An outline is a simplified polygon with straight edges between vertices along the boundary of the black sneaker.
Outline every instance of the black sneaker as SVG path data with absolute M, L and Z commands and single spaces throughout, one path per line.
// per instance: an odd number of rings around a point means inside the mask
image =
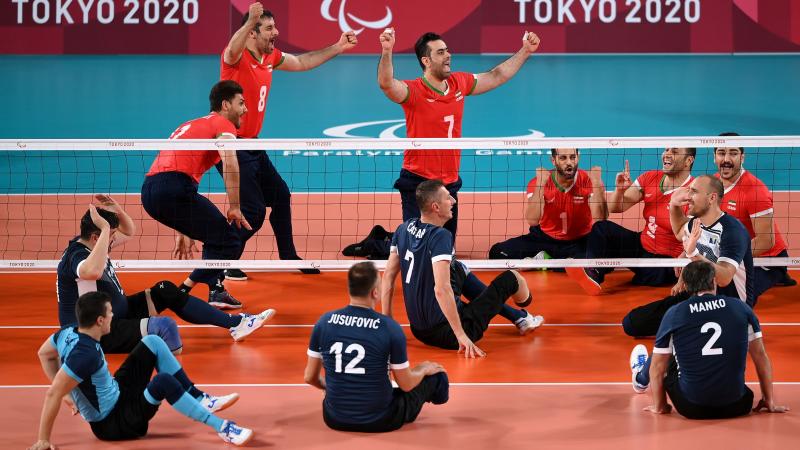
M 797 281 L 790 277 L 788 273 L 789 272 L 786 272 L 783 277 L 777 284 L 779 286 L 785 287 L 789 287 L 797 285 Z
M 239 269 L 228 269 L 224 271 L 225 279 L 229 280 L 238 281 L 244 281 L 248 280 L 247 274 Z
M 393 233 L 386 231 L 381 225 L 375 225 L 365 239 L 357 243 L 346 246 L 342 251 L 342 255 L 350 257 L 364 257 L 372 259 L 388 259 L 388 255 L 384 258 L 380 257 L 385 253 L 381 249 L 385 246 L 385 242 L 390 242 L 392 237 Z
M 220 309 L 238 309 L 242 308 L 242 303 L 232 296 L 226 289 L 222 291 L 211 291 L 209 294 L 209 299 L 208 303 L 213 306 Z

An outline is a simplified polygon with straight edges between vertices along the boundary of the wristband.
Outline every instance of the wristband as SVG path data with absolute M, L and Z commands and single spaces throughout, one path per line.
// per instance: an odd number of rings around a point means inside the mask
M 700 251 L 696 248 L 691 254 L 687 254 L 688 259 L 689 258 L 692 258 L 696 256 L 700 255 Z

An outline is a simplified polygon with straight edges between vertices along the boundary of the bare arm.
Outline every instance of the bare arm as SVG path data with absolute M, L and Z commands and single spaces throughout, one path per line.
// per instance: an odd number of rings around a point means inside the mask
M 234 33 L 223 53 L 223 60 L 225 64 L 234 65 L 239 62 L 246 45 L 247 39 L 249 34 L 255 27 L 264 11 L 262 4 L 258 1 L 249 6 L 248 15 L 248 21 Z
M 235 150 L 218 150 L 223 164 L 223 177 L 229 204 L 227 215 L 228 220 L 238 227 L 243 227 L 249 230 L 252 229 L 240 210 L 240 175 L 238 161 Z M 236 138 L 226 135 L 222 135 L 219 139 L 234 139 Z
M 284 52 L 284 60 L 280 65 L 276 67 L 278 70 L 293 71 L 307 71 L 317 67 L 338 55 L 354 47 L 358 42 L 355 34 L 352 30 L 342 34 L 338 42 L 328 47 L 321 49 L 312 51 L 295 56 Z
M 629 161 L 626 159 L 623 171 L 616 174 L 615 181 L 615 189 L 608 199 L 608 210 L 612 213 L 623 213 L 642 200 L 643 196 L 641 189 L 637 186 L 633 186 L 633 182 L 630 176 Z
M 304 377 L 306 383 L 324 391 L 326 387 L 324 378 L 321 374 L 323 362 L 322 359 L 309 356 L 305 370 Z
M 128 238 L 133 237 L 136 232 L 136 227 L 134 222 L 130 216 L 126 212 L 114 199 L 107 195 L 101 194 L 96 194 L 95 199 L 106 209 L 117 214 L 119 221 L 119 225 L 117 229 L 117 235 L 123 235 L 121 240 L 119 237 L 115 238 L 115 243 L 120 243 Z
M 46 394 L 44 403 L 41 414 L 38 435 L 38 442 L 33 445 L 37 448 L 48 448 L 54 422 L 59 412 L 61 399 L 79 384 L 78 382 L 67 374 L 64 370 L 59 370 L 56 374 L 51 385 Z
M 685 214 L 683 209 L 688 203 L 688 198 L 689 192 L 688 188 L 677 188 L 671 197 L 669 206 L 670 210 L 670 222 L 673 233 L 678 240 L 681 241 L 686 237 L 685 228 L 686 224 L 689 222 L 689 218 Z M 699 222 L 697 222 L 695 227 L 699 230 Z
M 759 256 L 768 251 L 775 245 L 774 218 L 772 213 L 758 217 L 751 218 L 752 223 L 755 236 L 752 240 L 751 244 L 753 256 Z
M 514 55 L 491 70 L 477 75 L 476 85 L 472 92 L 472 95 L 479 95 L 490 91 L 505 83 L 515 75 L 526 61 L 538 48 L 540 41 L 536 33 L 526 32 L 523 38 L 523 45 Z
M 389 28 L 380 35 L 380 41 L 382 49 L 378 67 L 378 82 L 379 86 L 388 99 L 396 103 L 402 103 L 408 98 L 409 92 L 409 87 L 401 81 L 394 78 L 393 72 L 392 51 L 395 40 L 393 28 Z
M 89 205 L 89 212 L 94 224 L 101 230 L 99 237 L 91 251 L 89 256 L 79 265 L 77 274 L 80 279 L 87 280 L 96 280 L 101 279 L 108 260 L 108 252 L 110 241 L 110 226 L 107 221 L 99 215 L 94 205 Z
M 41 346 L 38 352 L 38 356 L 43 370 L 48 379 L 52 382 L 60 367 L 59 357 L 56 349 L 52 344 L 52 343 L 49 337 Z
M 472 342 L 463 329 L 457 309 L 450 279 L 450 261 L 444 260 L 442 261 L 437 261 L 433 263 L 434 286 L 434 292 L 437 302 L 459 343 L 459 352 L 463 350 L 466 357 L 485 356 L 485 353 Z
M 699 221 L 694 224 L 690 233 L 686 236 L 686 232 L 682 231 L 677 237 L 683 241 L 684 250 L 688 258 L 693 261 L 705 261 L 714 265 L 715 271 L 715 279 L 718 285 L 724 287 L 730 284 L 737 271 L 737 267 L 726 261 L 722 261 L 714 262 L 707 259 L 697 251 L 696 245 L 702 232 Z
M 538 168 L 536 171 L 536 191 L 528 195 L 525 213 L 526 220 L 530 226 L 535 226 L 539 224 L 543 212 L 544 200 L 544 187 L 550 176 L 550 171 L 543 168 Z
M 396 251 L 395 252 L 391 252 L 385 268 L 381 286 L 381 304 L 382 314 L 392 317 L 392 305 L 396 279 L 398 274 L 400 273 L 400 258 Z
M 654 353 L 651 357 L 651 364 L 649 373 L 650 379 L 650 387 L 652 395 L 653 404 L 644 409 L 648 411 L 659 414 L 667 414 L 671 411 L 671 407 L 667 402 L 664 384 L 664 380 L 669 362 L 669 354 L 664 354 Z
M 593 220 L 596 221 L 607 220 L 609 213 L 605 193 L 605 187 L 602 178 L 602 169 L 598 166 L 590 168 L 589 175 L 592 185 L 592 194 L 589 200 L 589 205 Z
M 776 405 L 774 398 L 772 368 L 771 363 L 764 346 L 763 339 L 759 337 L 750 342 L 749 347 L 749 353 L 755 365 L 759 380 L 762 397 L 754 410 L 755 411 L 766 408 L 770 412 L 784 412 L 789 411 L 789 407 Z
M 425 361 L 412 368 L 398 369 L 392 369 L 393 376 L 399 387 L 405 392 L 409 392 L 418 386 L 425 376 L 433 375 L 440 372 L 444 372 L 445 370 L 440 364 L 433 362 Z

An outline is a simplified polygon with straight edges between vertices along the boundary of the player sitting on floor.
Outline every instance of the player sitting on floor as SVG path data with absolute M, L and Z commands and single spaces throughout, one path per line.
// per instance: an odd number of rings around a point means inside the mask
M 109 249 L 123 242 L 135 233 L 135 226 L 132 220 L 116 201 L 106 195 L 97 195 L 96 199 L 107 209 L 97 208 L 92 204 L 81 219 L 80 235 L 71 241 L 63 254 L 57 270 L 57 289 L 60 326 L 65 327 L 75 325 L 75 305 L 80 294 L 92 291 L 106 292 L 111 298 L 117 317 L 109 333 L 102 337 L 100 341 L 106 353 L 129 353 L 145 335 L 154 334 L 163 338 L 173 353 L 181 350 L 182 344 L 174 319 L 156 316 L 166 309 L 170 309 L 187 322 L 198 324 L 210 324 L 229 329 L 234 341 L 240 341 L 260 327 L 274 315 L 275 310 L 269 309 L 257 315 L 231 315 L 222 312 L 199 299 L 182 292 L 171 281 L 160 281 L 150 288 L 126 297 L 109 258 Z
M 348 272 L 348 288 L 350 302 L 347 307 L 324 314 L 313 329 L 308 350 L 308 361 L 305 371 L 305 382 L 326 392 L 323 407 L 323 419 L 330 428 L 343 431 L 374 432 L 393 431 L 416 419 L 426 401 L 441 405 L 448 400 L 449 382 L 443 367 L 436 363 L 426 361 L 409 369 L 405 336 L 399 324 L 392 319 L 373 310 L 376 303 L 380 300 L 381 282 L 378 272 L 371 261 L 353 265 Z M 400 388 L 392 388 L 386 362 Z M 325 369 L 324 379 L 320 375 L 323 365 Z
M 242 445 L 252 437 L 252 431 L 212 414 L 233 404 L 238 398 L 238 393 L 215 398 L 196 388 L 163 340 L 157 336 L 146 336 L 137 345 L 112 377 L 100 343 L 101 337 L 110 333 L 113 315 L 111 296 L 101 292 L 90 292 L 81 296 L 76 303 L 77 327 L 63 328 L 48 338 L 42 345 L 38 353 L 44 372 L 52 382 L 45 397 L 38 434 L 38 440 L 30 449 L 41 450 L 54 448 L 50 442 L 53 427 L 62 399 L 88 422 L 94 435 L 101 440 L 126 440 L 146 436 L 149 421 L 154 417 L 161 402 L 165 399 L 181 414 L 211 427 L 226 442 Z M 154 369 L 158 373 L 151 378 Z

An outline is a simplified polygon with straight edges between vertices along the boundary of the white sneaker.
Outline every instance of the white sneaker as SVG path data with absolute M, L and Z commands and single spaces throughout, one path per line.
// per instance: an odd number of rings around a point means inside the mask
M 212 413 L 226 409 L 238 401 L 239 397 L 239 393 L 235 393 L 223 396 L 212 396 L 204 393 L 202 398 L 200 400 L 201 405 L 207 410 Z
M 629 363 L 632 373 L 632 384 L 633 390 L 637 393 L 643 393 L 647 390 L 648 386 L 642 385 L 636 381 L 637 375 L 643 371 L 645 364 L 649 355 L 646 347 L 642 344 L 638 344 L 633 349 L 630 355 Z
M 253 436 L 253 431 L 250 429 L 238 426 L 232 421 L 225 420 L 223 423 L 223 429 L 217 433 L 223 441 L 239 446 L 245 445 Z
M 242 314 L 243 317 L 239 325 L 230 329 L 230 334 L 235 342 L 239 342 L 245 339 L 245 338 L 256 330 L 260 328 L 275 315 L 276 310 L 272 309 L 268 309 L 257 315 L 250 315 Z
M 526 316 L 517 320 L 514 323 L 517 328 L 520 335 L 525 335 L 533 331 L 544 323 L 544 319 L 543 316 L 534 316 L 529 313 L 523 309 L 526 314 Z

